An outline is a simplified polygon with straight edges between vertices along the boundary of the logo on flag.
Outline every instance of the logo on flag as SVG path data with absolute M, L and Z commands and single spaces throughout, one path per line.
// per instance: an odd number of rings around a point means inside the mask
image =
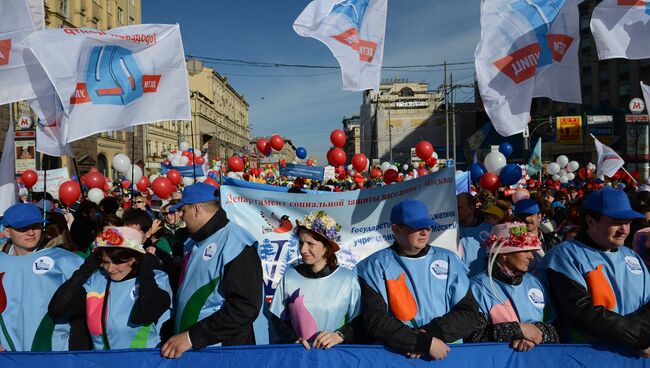
M 162 75 L 143 75 L 131 51 L 125 48 L 117 46 L 94 46 L 91 52 L 86 73 L 86 83 L 78 83 L 70 101 L 71 105 L 91 102 L 95 104 L 126 105 L 141 97 L 143 93 L 156 92 Z
M 361 40 L 359 37 L 359 33 L 365 12 L 368 5 L 368 0 L 347 0 L 334 6 L 330 14 L 341 14 L 347 16 L 354 27 L 349 29 L 342 33 L 332 37 L 340 42 L 349 46 L 355 51 L 359 52 L 359 61 L 372 62 L 377 47 L 377 43 L 365 40 Z
M 4 40 L 0 40 L 0 66 L 8 64 L 10 59 L 11 41 L 11 39 L 6 39 Z

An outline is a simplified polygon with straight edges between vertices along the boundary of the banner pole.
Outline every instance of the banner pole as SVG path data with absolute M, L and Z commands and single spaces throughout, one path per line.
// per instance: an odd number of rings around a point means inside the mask
M 76 160 L 76 158 L 72 157 L 73 163 L 77 178 L 77 180 L 81 190 L 82 199 L 85 200 L 86 200 L 86 198 L 80 178 L 81 178 Z
M 191 133 L 191 138 L 193 151 L 192 152 L 193 156 L 194 156 L 192 161 L 193 175 L 193 183 L 196 183 L 196 167 L 194 163 L 195 152 L 194 151 L 195 147 L 193 123 L 192 121 L 190 125 Z
M 130 191 L 131 199 L 133 200 L 135 196 L 134 193 L 134 174 L 135 162 L 133 162 L 132 161 L 131 170 L 132 177 L 131 175 Z M 132 134 L 132 151 L 133 161 L 134 161 L 135 157 L 135 135 L 136 129 L 134 126 Z
M 638 183 L 631 175 L 622 165 L 621 168 L 630 178 L 638 187 Z

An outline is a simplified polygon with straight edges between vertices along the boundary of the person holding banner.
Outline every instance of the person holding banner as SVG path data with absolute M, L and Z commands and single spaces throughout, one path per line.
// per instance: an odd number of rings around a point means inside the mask
M 469 287 L 468 270 L 459 257 L 449 250 L 429 245 L 431 230 L 434 223 L 425 204 L 416 200 L 403 200 L 392 208 L 390 216 L 391 227 L 396 241 L 389 247 L 374 253 L 355 266 L 360 279 L 363 304 L 362 316 L 366 329 L 374 339 L 413 358 L 428 354 L 435 360 L 444 359 L 449 351 L 448 343 L 460 341 L 485 323 L 480 314 L 477 303 Z
M 263 281 L 261 261 L 256 248 L 258 242 L 248 231 L 228 219 L 218 200 L 218 193 L 212 185 L 200 182 L 186 187 L 180 202 L 169 209 L 169 211 L 183 210 L 183 219 L 191 237 L 186 241 L 184 259 L 179 288 L 177 294 L 177 310 L 175 324 L 176 335 L 172 336 L 162 347 L 161 355 L 167 358 L 179 358 L 183 353 L 191 348 L 198 349 L 216 344 L 227 345 L 251 345 L 256 343 L 253 324 L 259 316 L 263 300 Z
M 468 340 L 475 342 L 509 342 L 516 351 L 527 351 L 541 343 L 558 343 L 559 339 L 557 332 L 552 324 L 554 316 L 550 302 L 550 296 L 543 282 L 528 271 L 533 258 L 532 252 L 541 249 L 541 240 L 529 231 L 525 223 L 509 222 L 495 225 L 486 241 L 486 246 L 489 256 L 488 269 L 471 279 L 471 288 L 481 311 L 489 322 L 485 327 L 474 332 Z
M 336 252 L 340 249 L 338 243 L 341 239 L 340 232 L 341 226 L 330 216 L 323 211 L 317 211 L 307 216 L 300 222 L 296 221 L 297 225 L 296 231 L 302 263 L 294 267 L 288 267 L 276 288 L 270 311 L 273 315 L 272 319 L 280 336 L 278 343 L 298 342 L 310 351 L 310 343 L 315 348 L 327 349 L 341 343 L 353 343 L 360 328 L 361 319 L 356 317 L 360 314 L 361 304 L 361 292 L 357 275 L 352 271 L 337 265 Z
M 42 249 L 42 228 L 44 219 L 38 207 L 32 204 L 19 203 L 7 208 L 3 216 L 4 235 L 10 239 L 10 247 L 7 254 L 0 251 L 0 351 L 60 351 L 85 349 L 90 348 L 82 319 L 65 320 L 54 318 L 48 314 L 48 304 L 52 296 L 62 283 L 70 277 L 83 261 L 80 257 L 60 248 Z
M 591 193 L 584 199 L 581 220 L 582 231 L 574 238 L 563 242 L 549 251 L 538 267 L 545 271 L 549 282 L 549 287 L 562 322 L 568 333 L 568 339 L 577 342 L 605 342 L 622 346 L 635 351 L 641 356 L 650 358 L 650 274 L 640 255 L 624 246 L 632 219 L 645 217 L 631 208 L 628 198 L 623 191 L 607 187 Z
M 102 350 L 136 348 L 155 348 L 160 345 L 162 324 L 170 319 L 171 291 L 167 275 L 163 271 L 153 270 L 159 261 L 155 256 L 144 251 L 143 238 L 141 232 L 129 227 L 110 227 L 100 233 L 95 240 L 92 253 L 72 276 L 56 291 L 49 305 L 49 313 L 55 318 L 80 318 L 85 315 L 87 327 L 91 335 L 94 350 Z

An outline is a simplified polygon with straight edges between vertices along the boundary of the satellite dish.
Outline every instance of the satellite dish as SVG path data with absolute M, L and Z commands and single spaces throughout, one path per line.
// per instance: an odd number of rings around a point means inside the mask
M 203 69 L 203 65 L 202 61 L 195 59 L 189 59 L 186 64 L 188 72 L 191 75 L 195 75 L 200 73 Z

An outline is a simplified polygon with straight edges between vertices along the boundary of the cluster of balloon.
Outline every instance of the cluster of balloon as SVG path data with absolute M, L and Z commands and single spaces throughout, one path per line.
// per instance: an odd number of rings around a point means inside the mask
M 513 148 L 510 143 L 504 142 L 499 146 L 499 150 L 488 153 L 484 160 L 483 164 L 476 162 L 471 164 L 469 169 L 471 178 L 474 183 L 478 183 L 482 188 L 495 193 L 501 186 L 510 186 L 519 182 L 523 175 L 521 167 L 515 163 L 508 164 L 507 159 L 513 152 Z
M 189 143 L 184 141 L 180 143 L 179 150 L 174 150 L 170 151 L 167 155 L 167 159 L 162 162 L 163 166 L 171 167 L 201 165 L 205 164 L 205 159 L 202 155 L 201 149 L 197 148 L 191 148 Z
M 547 173 L 552 176 L 553 181 L 558 181 L 563 184 L 567 183 L 575 179 L 577 171 L 580 177 L 584 177 L 580 173 L 580 164 L 576 161 L 569 161 L 568 157 L 564 155 L 561 155 L 556 158 L 555 162 L 550 162 L 546 168 Z M 586 172 L 587 178 L 593 174 Z
M 433 146 L 430 142 L 426 141 L 421 141 L 416 144 L 415 150 L 416 154 L 421 160 L 425 162 L 427 166 L 432 167 L 436 167 L 438 157 L 435 151 Z
M 330 149 L 326 154 L 327 158 L 329 164 L 333 166 L 340 166 L 344 165 L 347 160 L 347 155 L 342 149 L 346 142 L 346 136 L 344 131 L 340 129 L 336 129 L 330 133 L 330 140 L 334 148 Z

